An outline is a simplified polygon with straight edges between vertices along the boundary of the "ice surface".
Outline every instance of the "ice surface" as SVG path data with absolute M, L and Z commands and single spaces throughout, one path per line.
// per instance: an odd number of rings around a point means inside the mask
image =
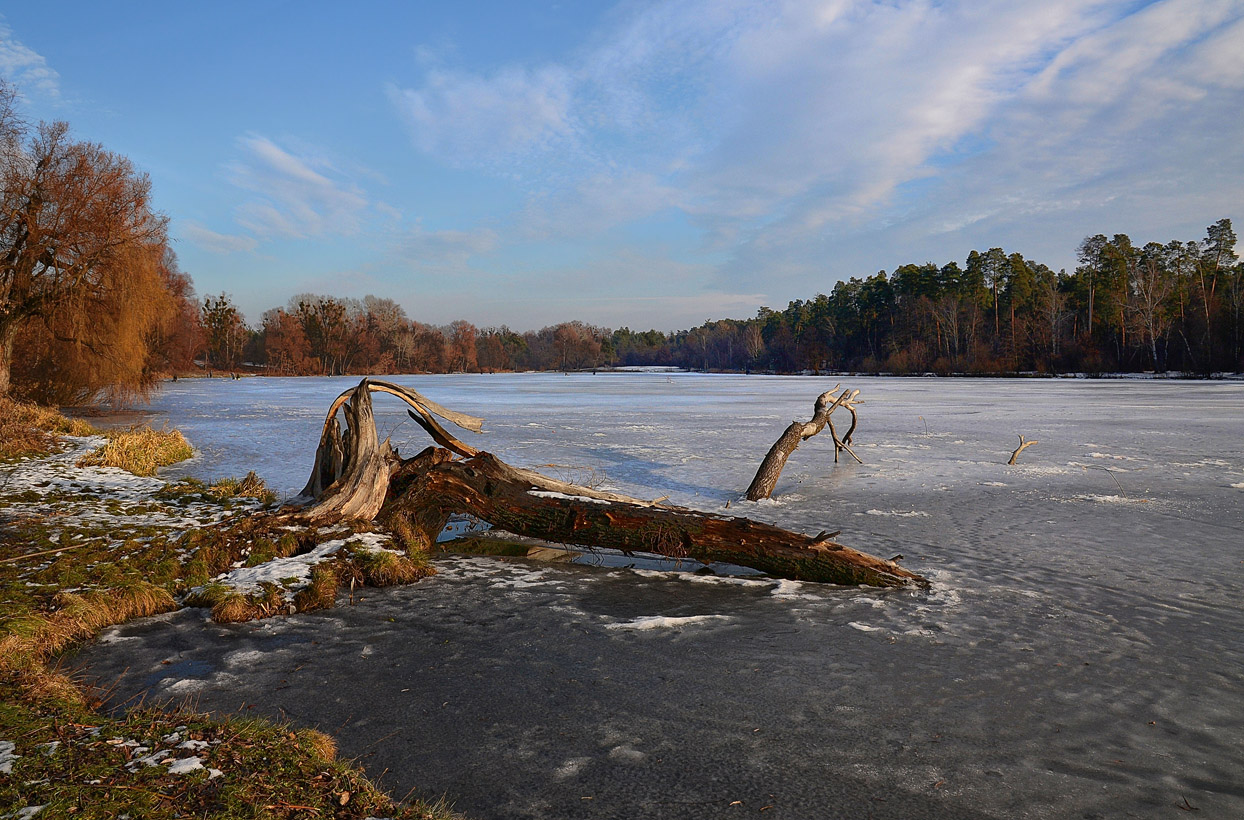
M 468 816 L 724 817 L 734 799 L 771 817 L 1055 817 L 1173 816 L 1184 797 L 1206 817 L 1244 817 L 1244 503 L 1244 384 L 1171 381 L 842 378 L 864 398 L 855 447 L 865 464 L 835 463 L 829 439 L 811 438 L 791 456 L 771 503 L 739 502 L 762 456 L 790 421 L 810 417 L 813 399 L 839 379 L 635 374 L 435 376 L 398 379 L 448 407 L 486 418 L 485 435 L 463 438 L 520 467 L 554 463 L 603 474 L 617 492 L 766 520 L 811 534 L 841 528 L 841 543 L 901 562 L 934 580 L 929 592 L 848 589 L 770 580 L 456 556 L 437 558 L 438 575 L 410 587 L 356 593 L 354 606 L 257 624 L 213 625 L 196 612 L 118 628 L 115 641 L 84 653 L 92 672 L 116 687 L 119 701 L 141 692 L 174 700 L 192 689 L 201 707 L 229 711 L 254 703 L 258 711 L 333 730 L 346 756 L 357 756 L 396 793 L 447 794 Z M 179 380 L 158 397 L 153 409 L 184 431 L 202 455 L 183 471 L 210 477 L 256 469 L 272 486 L 295 493 L 306 480 L 325 407 L 352 379 Z M 378 425 L 409 455 L 428 443 L 397 401 L 376 401 Z M 1008 466 L 1018 433 L 1039 441 Z M 264 652 L 265 663 L 229 664 L 233 652 Z M 615 628 L 683 620 L 692 628 Z

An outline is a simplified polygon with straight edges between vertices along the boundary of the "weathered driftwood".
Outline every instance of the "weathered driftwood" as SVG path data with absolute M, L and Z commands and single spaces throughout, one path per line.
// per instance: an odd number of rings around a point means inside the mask
M 745 494 L 746 499 L 753 501 L 770 498 L 787 460 L 801 442 L 819 433 L 828 426 L 834 443 L 836 464 L 840 452 L 847 451 L 857 462 L 863 463 L 849 446 L 858 422 L 858 416 L 855 407 L 859 390 L 846 390 L 835 396 L 841 385 L 822 394 L 815 400 L 813 417 L 807 422 L 793 421 L 767 453 Z M 839 406 L 844 408 L 851 414 L 851 424 L 845 435 L 839 439 L 830 416 Z
M 1040 443 L 1036 440 L 1026 440 L 1025 436 L 1019 434 L 1019 445 L 1012 453 L 1007 463 L 1009 465 L 1015 465 L 1020 454 L 1028 447 Z
M 885 586 L 923 585 L 924 579 L 898 565 L 835 543 L 830 533 L 808 536 L 744 518 L 706 513 L 582 487 L 511 466 L 456 439 L 439 425 L 434 415 L 479 430 L 480 420 L 440 408 L 413 390 L 366 379 L 332 403 L 305 494 L 314 500 L 296 515 L 317 522 L 351 517 L 376 518 L 424 549 L 430 549 L 452 514 L 470 514 L 501 530 L 558 543 L 600 547 L 746 566 L 780 577 L 823 582 Z M 396 394 L 413 407 L 411 414 L 439 445 L 404 460 L 387 443 L 377 441 L 370 394 L 374 391 Z M 340 434 L 334 416 L 344 407 L 348 431 Z

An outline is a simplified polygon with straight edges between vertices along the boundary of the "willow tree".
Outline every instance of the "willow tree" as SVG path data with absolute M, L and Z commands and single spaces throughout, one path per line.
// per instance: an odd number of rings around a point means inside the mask
M 89 398 L 103 388 L 118 394 L 142 393 L 154 380 L 149 366 L 150 338 L 178 307 L 161 272 L 167 246 L 166 219 L 151 208 L 149 179 L 136 171 L 129 160 L 92 143 L 72 140 L 65 123 L 44 123 L 32 129 L 15 114 L 13 89 L 0 83 L 0 393 L 7 394 L 16 383 L 26 395 L 53 401 Z M 14 369 L 16 349 L 19 370 Z

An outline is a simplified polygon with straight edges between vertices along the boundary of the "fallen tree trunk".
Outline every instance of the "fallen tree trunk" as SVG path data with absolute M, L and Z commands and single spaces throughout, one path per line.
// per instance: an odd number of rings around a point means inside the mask
M 896 564 L 835 543 L 830 533 L 808 536 L 745 518 L 718 515 L 636 499 L 566 483 L 508 465 L 490 454 L 465 445 L 440 427 L 433 415 L 472 425 L 480 420 L 448 412 L 406 387 L 366 380 L 336 400 L 326 421 L 306 494 L 316 500 L 295 514 L 317 523 L 348 517 L 375 518 L 403 536 L 413 547 L 430 550 L 452 514 L 470 514 L 501 530 L 558 543 L 650 553 L 705 562 L 724 562 L 750 567 L 779 577 L 842 584 L 884 586 L 924 585 L 924 579 Z M 387 442 L 377 442 L 370 393 L 375 390 L 400 396 L 415 408 L 411 414 L 439 445 L 402 460 Z M 345 407 L 348 433 L 337 435 L 335 421 L 338 409 Z M 316 486 L 339 468 L 338 478 L 316 493 Z

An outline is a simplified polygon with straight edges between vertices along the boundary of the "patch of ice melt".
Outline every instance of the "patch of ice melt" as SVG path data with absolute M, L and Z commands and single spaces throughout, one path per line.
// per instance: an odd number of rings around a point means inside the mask
M 978 482 L 979 485 L 984 486 L 1000 487 L 1004 487 L 1009 486 L 1003 482 L 993 481 L 986 481 L 984 482 Z
M 1072 497 L 1075 499 L 1097 503 L 1110 504 L 1135 504 L 1148 503 L 1148 499 L 1138 499 L 1115 495 L 1078 494 Z
M 863 514 L 878 516 L 907 517 L 929 517 L 929 513 L 922 511 L 896 511 L 894 510 L 886 511 L 875 509 L 869 509 Z
M 611 629 L 649 630 L 664 628 L 675 628 L 706 623 L 714 621 L 724 621 L 729 620 L 728 616 L 720 615 L 699 615 L 695 616 L 672 617 L 668 616 L 642 616 L 633 620 L 606 624 L 604 628 Z
M 1135 461 L 1135 458 L 1126 456 L 1096 452 L 1090 453 L 1090 457 L 1096 459 L 1107 459 L 1116 460 Z

